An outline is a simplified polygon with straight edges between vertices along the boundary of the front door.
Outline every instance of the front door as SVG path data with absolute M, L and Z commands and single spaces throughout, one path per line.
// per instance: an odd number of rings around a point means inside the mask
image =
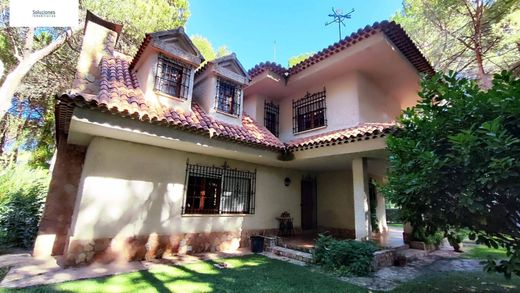
M 308 230 L 317 228 L 317 189 L 316 178 L 308 176 L 303 178 L 301 182 L 301 222 L 302 230 Z

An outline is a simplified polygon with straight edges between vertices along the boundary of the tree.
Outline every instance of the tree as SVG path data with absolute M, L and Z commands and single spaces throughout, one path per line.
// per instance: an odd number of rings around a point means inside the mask
M 520 3 L 515 0 L 405 0 L 403 4 L 403 10 L 393 17 L 395 21 L 402 25 L 436 69 L 445 72 L 452 70 L 459 72 L 468 77 L 477 78 L 482 86 L 489 87 L 491 73 L 510 69 L 512 65 L 520 60 Z
M 12 154 L 7 158 L 2 158 L 4 162 L 13 162 L 20 147 L 34 150 L 29 163 L 35 166 L 45 166 L 53 151 L 52 117 L 54 95 L 63 92 L 72 84 L 80 49 L 84 24 L 80 24 L 73 35 L 69 29 L 39 28 L 35 29 L 7 27 L 8 19 L 5 13 L 1 13 L 5 18 L 0 20 L 0 61 L 8 75 L 3 81 L 0 92 L 0 132 L 7 135 L 0 138 L 0 156 L 6 144 L 11 145 Z M 94 0 L 81 1 L 80 13 L 83 20 L 87 9 L 98 15 L 114 22 L 125 24 L 116 49 L 127 54 L 134 54 L 146 32 L 169 29 L 184 25 L 189 15 L 187 0 L 126 0 L 122 1 Z M 26 56 L 33 56 L 36 52 L 53 47 L 26 63 Z M 8 11 L 7 1 L 0 1 L 0 12 Z M 11 107 L 13 100 L 24 108 Z M 2 118 L 9 107 L 13 108 L 5 115 L 14 117 Z M 33 113 L 31 119 L 27 122 L 27 113 Z M 30 128 L 23 124 L 30 122 Z
M 464 78 L 460 79 L 453 73 L 446 75 L 437 74 L 430 79 L 423 79 L 419 102 L 416 106 L 405 110 L 400 117 L 401 129 L 387 139 L 390 169 L 388 175 L 388 183 L 382 188 L 387 198 L 401 208 L 401 215 L 404 220 L 430 234 L 439 231 L 447 232 L 459 229 L 468 229 L 472 239 L 491 247 L 503 247 L 507 249 L 509 260 L 498 263 L 490 261 L 486 269 L 502 272 L 509 278 L 512 274 L 520 274 L 520 79 L 506 72 L 494 76 L 491 89 L 482 90 L 475 81 Z
M 8 72 L 0 88 L 0 120 L 9 108 L 12 97 L 18 94 L 21 83 L 35 65 L 54 53 L 70 41 L 74 34 L 80 32 L 84 25 L 80 23 L 75 29 L 65 28 L 18 28 L 8 27 L 8 8 L 7 1 L 3 0 L 0 4 L 1 14 L 4 18 L 0 20 L 0 26 L 3 30 L 0 34 L 0 46 L 9 49 L 9 53 L 4 52 L 0 54 L 3 65 Z M 83 0 L 80 7 L 83 18 L 87 9 L 102 17 L 112 21 L 124 24 L 125 28 L 118 43 L 118 49 L 124 53 L 131 54 L 135 53 L 138 45 L 146 32 L 168 29 L 184 25 L 189 15 L 187 0 L 127 0 L 121 1 L 99 0 Z M 76 63 L 77 53 L 75 58 L 69 56 L 63 61 L 72 66 Z M 72 76 L 57 78 L 63 80 L 71 80 Z M 77 52 L 79 49 L 70 47 Z
M 315 52 L 310 52 L 306 53 L 303 53 L 289 58 L 288 63 L 288 67 L 291 67 L 305 60 L 311 56 L 315 54 Z
M 220 57 L 225 56 L 231 53 L 227 46 L 220 46 L 216 52 L 211 43 L 208 39 L 202 36 L 198 35 L 195 35 L 190 37 L 190 38 L 199 51 L 200 51 L 206 60 L 206 61 L 210 61 Z

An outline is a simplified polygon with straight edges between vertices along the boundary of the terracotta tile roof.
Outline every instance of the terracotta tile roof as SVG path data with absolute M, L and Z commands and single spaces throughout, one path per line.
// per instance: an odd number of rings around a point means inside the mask
M 128 117 L 142 121 L 172 126 L 183 130 L 187 130 L 212 137 L 244 143 L 272 149 L 284 149 L 285 145 L 264 127 L 244 113 L 242 120 L 242 125 L 232 125 L 214 119 L 205 113 L 198 104 L 192 103 L 192 112 L 185 112 L 167 107 L 155 106 L 146 103 L 144 96 L 136 76 L 129 69 L 129 63 L 121 58 L 104 56 L 100 63 L 100 92 L 96 95 L 91 95 L 73 92 L 63 95 L 59 98 L 61 102 L 68 103 L 72 102 L 75 106 L 91 108 L 110 112 L 119 116 Z
M 284 67 L 279 64 L 272 62 L 267 61 L 256 65 L 248 71 L 250 78 L 253 78 L 258 75 L 268 70 L 273 72 L 276 73 L 282 77 L 285 77 L 285 73 L 289 71 Z
M 342 51 L 363 40 L 379 32 L 383 32 L 419 72 L 427 74 L 434 74 L 434 70 L 427 60 L 422 54 L 401 26 L 393 21 L 385 21 L 381 22 L 377 22 L 372 25 L 359 30 L 346 37 L 342 40 L 333 44 L 295 65 L 287 69 L 279 65 L 268 62 L 259 64 L 248 71 L 252 78 L 266 70 L 270 70 L 276 73 L 283 72 L 288 72 L 289 76 L 293 75 L 337 53 Z
M 293 151 L 310 149 L 325 146 L 341 144 L 358 141 L 366 140 L 374 138 L 383 137 L 387 134 L 393 132 L 397 129 L 397 125 L 394 121 L 389 123 L 363 123 L 356 126 L 340 130 L 336 130 L 320 134 L 300 138 L 290 141 L 287 145 L 288 149 Z

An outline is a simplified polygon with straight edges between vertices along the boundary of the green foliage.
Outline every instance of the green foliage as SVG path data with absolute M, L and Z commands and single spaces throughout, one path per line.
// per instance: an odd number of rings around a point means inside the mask
M 184 25 L 190 16 L 188 0 L 123 0 L 119 1 L 101 0 L 82 0 L 83 8 L 90 10 L 97 15 L 108 20 L 123 24 L 123 33 L 120 40 L 124 41 L 119 45 L 128 45 L 127 48 L 120 48 L 128 54 L 135 53 L 144 36 L 143 34 L 157 31 L 173 29 Z
M 190 37 L 191 40 L 197 48 L 202 54 L 206 60 L 206 61 L 210 61 L 220 57 L 225 56 L 231 53 L 227 47 L 225 46 L 220 46 L 216 52 L 211 43 L 208 39 L 202 36 L 198 35 L 195 35 Z
M 448 230 L 447 236 L 448 240 L 451 245 L 459 243 L 462 243 L 469 235 L 469 231 L 465 229 L 453 229 L 449 231 Z
M 444 233 L 439 231 L 432 232 L 430 231 L 426 231 L 426 229 L 422 227 L 414 227 L 414 229 L 412 235 L 413 240 L 417 241 L 421 241 L 429 245 L 433 245 L 437 247 L 441 244 L 443 239 L 444 239 Z
M 289 58 L 288 62 L 288 66 L 290 67 L 294 66 L 310 57 L 311 56 L 315 54 L 315 52 L 307 52 L 309 53 L 305 53 L 291 57 Z
M 382 188 L 388 199 L 400 207 L 403 220 L 411 223 L 415 227 L 424 227 L 426 234 L 453 229 L 467 229 L 471 232 L 469 236 L 478 242 L 497 249 L 500 245 L 508 250 L 509 260 L 498 263 L 489 263 L 488 269 L 502 272 L 507 276 L 520 273 L 520 216 L 517 212 L 520 208 L 520 95 L 520 80 L 509 73 L 504 72 L 494 76 L 493 85 L 488 91 L 481 90 L 474 81 L 458 78 L 455 74 L 445 75 L 438 74 L 429 79 L 423 79 L 419 102 L 416 106 L 405 110 L 400 117 L 401 130 L 387 139 L 390 168 L 388 175 L 388 184 Z
M 483 56 L 482 61 L 485 72 L 492 73 L 511 68 L 513 64 L 520 61 L 517 45 L 520 40 L 520 16 L 519 1 L 513 0 L 481 1 L 457 0 L 404 0 L 403 9 L 391 18 L 401 25 L 411 37 L 436 70 L 447 72 L 453 70 L 465 75 L 473 77 L 477 76 L 478 68 L 475 54 L 478 48 Z M 480 10 L 476 6 L 477 2 L 481 5 Z
M 30 248 L 34 241 L 37 231 L 40 218 L 43 210 L 44 202 L 47 192 L 49 177 L 47 171 L 39 169 L 31 169 L 24 167 L 16 167 L 2 170 L 0 176 L 0 245 L 8 247 L 19 247 Z
M 371 242 L 363 242 L 352 240 L 337 240 L 328 235 L 322 235 L 321 233 L 316 241 L 315 248 L 313 256 L 316 263 L 323 266 L 326 269 L 344 275 L 344 274 L 362 276 L 369 274 L 372 270 L 373 253 L 379 249 Z
M 387 208 L 386 211 L 386 217 L 387 223 L 403 223 L 402 218 L 401 220 L 400 210 L 396 208 Z

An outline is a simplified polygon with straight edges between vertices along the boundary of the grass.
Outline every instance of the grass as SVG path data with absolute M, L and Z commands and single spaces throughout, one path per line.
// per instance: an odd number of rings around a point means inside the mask
M 162 266 L 146 271 L 142 271 L 109 277 L 67 282 L 59 284 L 25 289 L 24 292 L 54 292 L 58 291 L 75 292 L 206 292 L 367 292 L 365 289 L 343 282 L 332 276 L 318 272 L 309 267 L 303 267 L 257 255 L 224 259 L 218 261 L 227 263 L 231 268 L 219 269 L 214 266 L 215 262 L 210 261 L 193 263 L 181 266 Z
M 507 258 L 506 251 L 506 250 L 501 248 L 497 249 L 486 247 L 488 246 L 480 245 L 476 245 L 470 249 L 466 252 L 465 252 L 463 256 L 467 258 L 477 259 L 481 259 L 484 260 L 489 258 L 487 257 L 491 257 L 493 259 L 502 259 Z
M 46 293 L 51 292 L 182 292 L 329 292 L 370 292 L 365 289 L 339 280 L 334 276 L 322 273 L 320 269 L 312 267 L 303 267 L 257 255 L 230 258 L 213 261 L 198 262 L 181 266 L 158 266 L 150 270 L 107 277 L 82 280 L 25 289 L 17 291 Z M 506 280 L 503 275 L 480 272 L 444 272 L 418 278 L 400 286 L 391 292 L 399 293 L 436 292 L 520 292 L 520 277 L 514 277 L 510 280 Z M 218 269 L 214 265 L 222 262 L 228 263 L 229 269 Z M 11 293 L 17 290 L 4 290 L 0 289 L 0 293 Z
M 386 225 L 393 227 L 403 228 L 403 224 L 401 223 L 389 223 Z
M 483 272 L 476 272 L 472 273 L 464 272 L 451 272 L 449 273 L 441 273 L 425 277 L 418 278 L 407 283 L 397 288 L 391 292 L 400 293 L 435 292 L 515 292 L 519 292 L 520 288 L 520 277 L 514 277 L 510 280 L 506 280 L 504 276 L 496 273 L 490 274 Z

